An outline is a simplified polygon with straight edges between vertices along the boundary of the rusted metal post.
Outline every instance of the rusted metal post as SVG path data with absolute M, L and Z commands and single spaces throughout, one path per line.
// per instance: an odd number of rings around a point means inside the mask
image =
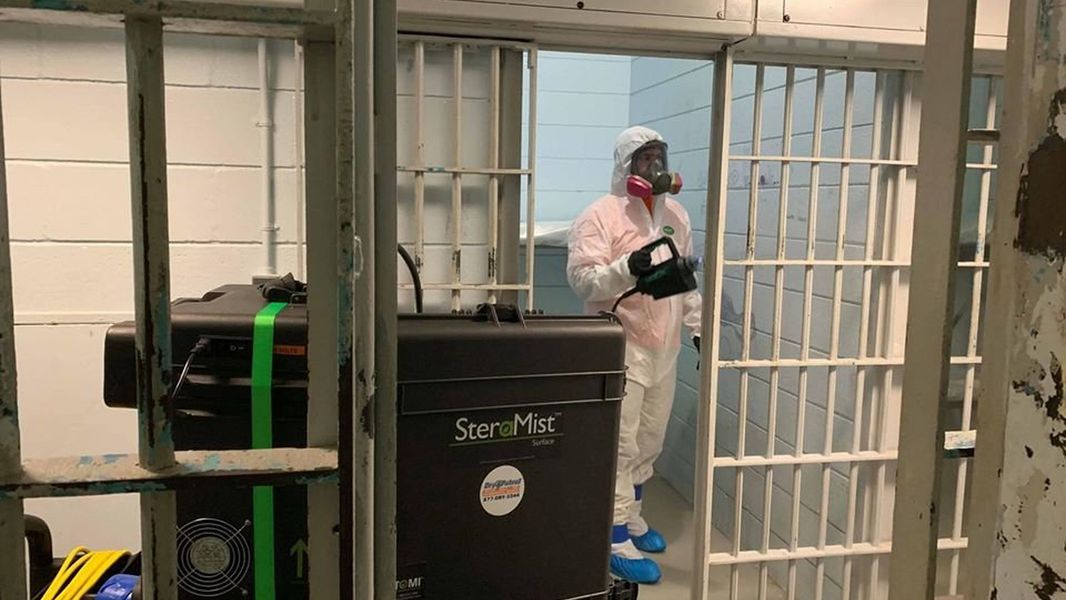
M 171 350 L 166 158 L 162 19 L 158 17 L 130 17 L 126 19 L 126 53 L 128 88 L 129 135 L 135 290 L 136 350 L 136 379 L 139 420 L 139 454 L 141 466 L 149 470 L 162 470 L 174 464 L 174 444 L 171 432 L 173 409 L 170 397 L 171 373 Z M 144 590 L 146 600 L 171 600 L 177 598 L 176 553 L 176 499 L 171 491 L 141 494 Z
M 374 0 L 373 5 L 373 69 L 374 119 L 373 128 L 375 272 L 373 281 L 374 299 L 374 349 L 375 354 L 374 433 L 374 599 L 391 600 L 396 597 L 397 405 L 397 278 L 396 259 L 397 237 L 397 5 L 396 0 Z M 459 229 L 459 222 L 454 222 L 452 227 Z
M 304 42 L 304 122 L 306 162 L 305 194 L 307 230 L 318 234 L 308 236 L 308 288 L 316 291 L 308 296 L 308 362 L 316 367 L 309 371 L 307 439 L 309 446 L 345 448 L 345 443 L 338 443 L 343 414 L 351 416 L 351 409 L 343 410 L 338 401 L 338 307 L 337 234 L 329 235 L 337 229 L 337 190 L 339 185 L 336 105 L 337 75 L 335 42 L 309 39 Z M 309 595 L 317 600 L 340 599 L 341 536 L 335 534 L 341 522 L 338 486 L 334 485 L 308 486 Z M 305 6 L 310 9 L 333 9 L 336 3 L 332 0 L 306 0 Z M 339 456 L 338 462 L 350 466 L 346 456 Z
M 375 243 L 374 160 L 376 153 L 373 124 L 373 86 L 367 83 L 373 81 L 374 3 L 370 0 L 343 0 L 351 3 L 351 49 L 348 55 L 355 81 L 361 83 L 350 88 L 348 109 L 351 113 L 352 132 L 347 147 L 352 153 L 355 177 L 353 182 L 355 198 L 347 210 L 354 211 L 354 234 L 359 242 L 355 257 L 358 274 L 354 281 L 354 343 L 352 347 L 353 362 L 348 366 L 349 374 L 354 376 L 354 422 L 352 426 L 353 468 L 348 481 L 342 480 L 342 510 L 348 510 L 352 515 L 354 537 L 349 540 L 354 559 L 350 564 L 354 570 L 354 598 L 371 600 L 375 591 L 374 488 L 374 473 L 375 417 L 374 413 L 375 377 L 375 282 L 376 264 Z M 349 391 L 348 401 L 351 407 L 353 399 Z
M 941 467 L 943 451 L 943 405 L 950 369 L 950 344 L 961 203 L 964 182 L 966 139 L 976 8 L 976 0 L 939 0 L 929 5 L 919 152 L 919 165 L 906 341 L 897 478 L 892 536 L 893 540 L 889 600 L 931 600 L 935 592 Z
M 13 304 L 4 143 L 2 101 L 0 101 L 0 476 L 18 473 L 21 469 L 20 438 L 18 412 L 13 316 Z M 22 504 L 20 499 L 0 499 L 0 582 L 0 600 L 22 600 L 26 594 L 24 543 L 24 526 Z
M 1066 139 L 1066 62 L 1066 7 L 1060 2 L 1014 0 L 1011 5 L 1004 101 L 1004 121 L 1000 137 L 999 176 L 992 241 L 987 321 L 984 340 L 978 442 L 976 446 L 973 515 L 970 531 L 970 574 L 966 597 L 972 600 L 1058 597 L 1066 587 L 1066 555 L 1063 551 L 1066 515 L 1061 506 L 1066 499 L 1066 423 L 1062 363 L 1066 356 L 1066 220 Z

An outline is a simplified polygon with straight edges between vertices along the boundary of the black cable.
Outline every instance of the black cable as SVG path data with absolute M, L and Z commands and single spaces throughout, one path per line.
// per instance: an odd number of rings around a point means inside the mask
M 612 308 L 611 312 L 613 313 L 617 312 L 617 309 L 620 303 L 627 298 L 635 294 L 639 291 L 637 287 L 634 287 L 626 292 L 621 296 L 618 299 Z
M 415 294 L 416 312 L 423 313 L 423 292 L 421 279 L 415 264 L 411 256 L 408 252 L 402 245 L 398 245 L 398 252 L 408 269 L 413 282 Z
M 193 361 L 196 356 L 206 349 L 209 343 L 209 339 L 201 337 L 190 351 L 181 373 L 174 387 L 171 397 L 172 400 L 177 398 L 182 387 L 187 379 Z

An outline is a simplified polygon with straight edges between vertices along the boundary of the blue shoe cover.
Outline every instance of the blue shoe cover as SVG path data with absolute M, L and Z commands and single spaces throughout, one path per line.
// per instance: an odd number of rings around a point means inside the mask
M 665 551 L 667 547 L 666 541 L 662 535 L 654 529 L 650 529 L 642 536 L 631 536 L 633 543 L 640 551 L 650 553 L 661 553 Z
M 661 579 L 661 572 L 657 563 L 653 560 L 645 558 L 637 559 L 628 559 L 613 553 L 610 557 L 610 570 L 613 575 L 624 580 L 640 584 L 655 584 Z

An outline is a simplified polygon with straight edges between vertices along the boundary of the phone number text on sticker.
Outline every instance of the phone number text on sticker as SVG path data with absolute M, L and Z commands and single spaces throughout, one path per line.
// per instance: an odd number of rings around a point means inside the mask
M 516 468 L 509 465 L 502 465 L 492 470 L 485 478 L 481 486 L 479 493 L 482 508 L 490 515 L 499 517 L 507 515 L 514 511 L 521 503 L 524 496 L 525 488 L 524 475 Z

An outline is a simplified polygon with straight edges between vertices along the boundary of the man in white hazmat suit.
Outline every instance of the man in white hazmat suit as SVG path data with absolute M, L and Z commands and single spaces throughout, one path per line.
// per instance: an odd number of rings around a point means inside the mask
M 640 583 L 655 583 L 662 577 L 657 563 L 641 554 L 664 552 L 666 540 L 641 517 L 642 486 L 653 475 L 653 464 L 661 452 L 673 402 L 682 324 L 688 328 L 698 349 L 701 320 L 701 297 L 698 290 L 658 300 L 639 293 L 622 300 L 616 311 L 626 329 L 626 392 L 622 404 L 612 540 L 611 571 L 615 576 Z M 669 255 L 664 246 L 650 252 L 641 248 L 665 235 L 671 237 L 682 255 L 692 254 L 691 225 L 683 205 L 666 195 L 680 191 L 681 177 L 667 170 L 667 144 L 657 132 L 640 126 L 623 131 L 616 141 L 611 193 L 594 202 L 574 222 L 569 233 L 568 281 L 590 312 L 610 311 L 620 296 L 635 286 L 637 279 Z

